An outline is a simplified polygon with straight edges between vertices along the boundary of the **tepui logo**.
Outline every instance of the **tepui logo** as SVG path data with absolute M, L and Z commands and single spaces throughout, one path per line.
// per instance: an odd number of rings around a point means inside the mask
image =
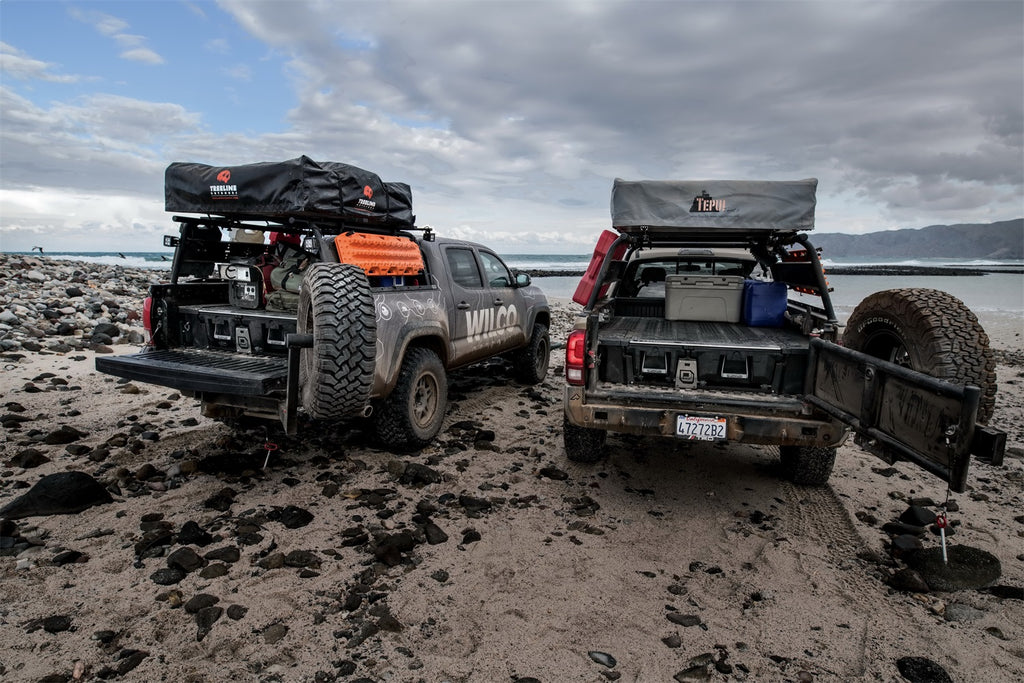
M 229 169 L 225 169 L 221 171 L 216 177 L 218 181 L 225 184 L 229 182 L 231 178 L 231 173 Z
M 719 212 L 724 211 L 726 205 L 725 200 L 715 200 L 705 189 L 701 194 L 695 197 L 690 208 L 690 213 L 699 212 Z

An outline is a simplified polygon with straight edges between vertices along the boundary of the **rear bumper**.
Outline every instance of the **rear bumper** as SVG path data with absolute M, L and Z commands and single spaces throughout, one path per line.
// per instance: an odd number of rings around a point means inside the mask
M 691 395 L 677 400 L 645 394 L 621 394 L 613 397 L 607 392 L 598 392 L 598 396 L 586 396 L 582 387 L 567 385 L 564 404 L 566 419 L 575 426 L 629 434 L 676 437 L 676 421 L 679 416 L 706 417 L 725 417 L 727 421 L 726 433 L 729 441 L 757 444 L 829 447 L 841 445 L 849 435 L 846 426 L 834 418 L 812 409 L 800 400 L 767 396 L 763 401 L 747 398 L 697 400 Z

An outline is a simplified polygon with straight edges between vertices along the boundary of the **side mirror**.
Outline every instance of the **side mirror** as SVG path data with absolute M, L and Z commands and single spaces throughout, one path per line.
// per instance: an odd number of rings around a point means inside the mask
M 515 287 L 526 287 L 531 285 L 532 281 L 530 277 L 527 273 L 516 272 L 515 277 Z

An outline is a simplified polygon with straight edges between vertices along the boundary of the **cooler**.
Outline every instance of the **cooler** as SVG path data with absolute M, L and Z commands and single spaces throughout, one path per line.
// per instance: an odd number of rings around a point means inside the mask
M 788 288 L 785 283 L 750 280 L 746 280 L 744 284 L 743 297 L 743 320 L 746 325 L 758 327 L 778 327 L 783 325 L 788 303 Z
M 671 275 L 666 278 L 665 318 L 669 320 L 683 320 L 736 323 L 741 321 L 743 285 L 745 279 L 741 276 Z

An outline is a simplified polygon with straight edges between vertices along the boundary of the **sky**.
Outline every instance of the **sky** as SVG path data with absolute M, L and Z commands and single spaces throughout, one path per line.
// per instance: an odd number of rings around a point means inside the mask
M 0 251 L 160 251 L 163 235 L 177 232 L 163 206 L 163 171 L 171 161 L 189 161 L 224 166 L 299 157 L 352 164 L 411 186 L 417 221 L 444 236 L 480 241 L 507 253 L 587 253 L 610 222 L 609 201 L 612 179 L 818 179 L 817 232 L 858 233 L 956 223 L 983 223 L 1024 217 L 1024 1 L 1008 0 L 851 2 L 750 0 L 735 2 L 629 0 L 499 1 L 150 1 L 0 0 Z

